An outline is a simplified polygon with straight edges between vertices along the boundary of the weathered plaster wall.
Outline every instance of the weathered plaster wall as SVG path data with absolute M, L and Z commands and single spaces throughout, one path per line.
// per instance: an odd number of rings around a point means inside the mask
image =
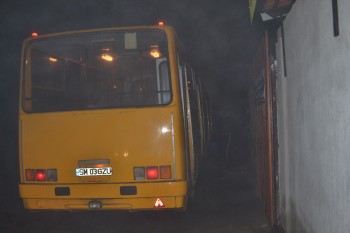
M 339 12 L 340 36 L 334 37 L 333 33 L 332 0 L 321 0 L 315 1 L 297 0 L 284 22 L 287 76 L 283 75 L 283 63 L 281 53 L 281 36 L 277 45 L 277 55 L 279 63 L 278 92 L 279 156 L 281 221 L 288 233 L 342 233 L 350 231 L 350 96 L 350 19 L 349 15 L 350 5 L 350 0 L 338 0 Z

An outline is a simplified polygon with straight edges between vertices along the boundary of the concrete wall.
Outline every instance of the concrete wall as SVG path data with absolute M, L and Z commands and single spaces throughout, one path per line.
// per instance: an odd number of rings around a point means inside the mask
M 338 233 L 350 232 L 350 85 L 350 0 L 338 0 L 339 12 L 340 36 L 334 37 L 333 33 L 332 0 L 309 1 L 305 0 L 297 0 L 284 22 L 287 76 L 284 77 L 280 34 L 277 46 L 277 52 L 279 71 L 277 84 L 279 141 L 280 202 L 281 222 L 288 233 Z

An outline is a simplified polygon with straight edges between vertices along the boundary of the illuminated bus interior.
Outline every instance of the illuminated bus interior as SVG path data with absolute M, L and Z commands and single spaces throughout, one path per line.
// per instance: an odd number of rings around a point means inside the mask
M 77 110 L 128 107 L 153 106 L 168 104 L 171 100 L 170 78 L 168 60 L 167 40 L 164 32 L 155 30 L 143 31 L 126 31 L 100 32 L 61 36 L 34 40 L 25 52 L 26 56 L 23 103 L 24 112 L 47 112 Z

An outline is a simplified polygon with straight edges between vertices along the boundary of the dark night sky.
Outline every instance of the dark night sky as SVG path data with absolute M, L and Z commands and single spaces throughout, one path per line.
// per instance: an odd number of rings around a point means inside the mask
M 223 129 L 232 131 L 234 137 L 243 141 L 236 144 L 247 143 L 249 117 L 248 110 L 247 87 L 247 75 L 250 61 L 256 41 L 249 21 L 248 0 L 194 0 L 188 1 L 176 0 L 143 0 L 139 1 L 129 0 L 106 0 L 64 1 L 40 0 L 36 1 L 10 0 L 2 0 L 0 4 L 0 23 L 1 27 L 0 36 L 0 60 L 1 71 L 0 78 L 0 102 L 1 106 L 0 123 L 1 159 L 9 170 L 17 165 L 17 99 L 18 93 L 21 44 L 24 38 L 30 35 L 33 30 L 41 34 L 69 30 L 116 26 L 147 25 L 156 24 L 160 19 L 175 28 L 187 51 L 196 72 L 201 77 L 208 92 L 213 105 L 220 114 L 219 122 Z M 4 175 L 4 170 L 0 170 L 0 175 Z

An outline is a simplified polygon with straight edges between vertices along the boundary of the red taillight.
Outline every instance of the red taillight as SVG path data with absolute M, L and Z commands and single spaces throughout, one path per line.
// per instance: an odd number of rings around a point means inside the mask
M 147 167 L 146 170 L 147 179 L 158 179 L 158 167 L 154 167 L 154 166 L 152 167 Z
M 160 26 L 164 26 L 164 22 L 163 21 L 159 21 L 158 24 Z
M 32 35 L 32 37 L 37 37 L 38 35 L 38 33 L 37 32 L 33 32 Z
M 36 170 L 36 181 L 46 181 L 46 171 L 43 169 L 40 169 Z

